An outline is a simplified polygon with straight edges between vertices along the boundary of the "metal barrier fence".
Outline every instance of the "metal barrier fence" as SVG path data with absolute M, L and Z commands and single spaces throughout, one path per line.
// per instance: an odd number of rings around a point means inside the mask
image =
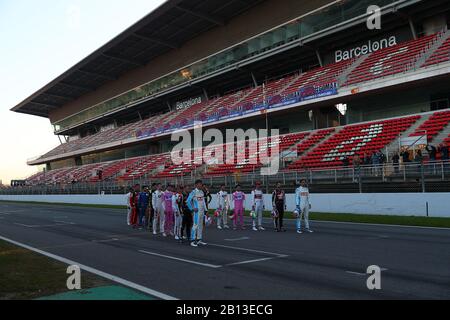
M 269 193 L 277 182 L 281 183 L 287 191 L 292 192 L 295 187 L 295 183 L 302 179 L 307 179 L 312 189 L 317 192 L 324 192 L 337 193 L 341 192 L 350 193 L 386 192 L 450 192 L 450 161 L 441 161 L 424 164 L 412 163 L 401 165 L 386 164 L 375 166 L 368 166 L 328 169 L 320 169 L 297 171 L 282 171 L 275 175 L 263 176 L 257 172 L 248 174 L 211 177 L 199 177 L 192 173 L 192 175 L 160 179 L 149 178 L 145 177 L 138 179 L 123 181 L 105 181 L 94 183 L 82 182 L 60 185 L 43 185 L 9 188 L 0 190 L 0 194 L 9 195 L 54 194 L 121 194 L 126 193 L 127 188 L 138 184 L 142 186 L 151 184 L 155 182 L 160 182 L 164 185 L 170 184 L 177 185 L 193 185 L 197 178 L 201 178 L 205 184 L 212 186 L 211 191 L 215 191 L 221 185 L 225 185 L 231 192 L 236 184 L 241 184 L 244 191 L 249 191 L 256 181 L 261 181 Z

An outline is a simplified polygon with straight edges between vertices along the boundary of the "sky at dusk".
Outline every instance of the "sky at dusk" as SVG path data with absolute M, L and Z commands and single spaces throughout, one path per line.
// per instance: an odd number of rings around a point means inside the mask
M 109 0 L 0 0 L 0 76 L 0 153 L 0 178 L 3 184 L 9 184 L 11 179 L 23 179 L 37 172 L 41 168 L 26 166 L 27 160 L 43 154 L 49 151 L 60 143 L 48 119 L 15 113 L 9 110 L 104 44 L 146 15 L 164 2 L 163 0 L 129 0 L 125 1 Z

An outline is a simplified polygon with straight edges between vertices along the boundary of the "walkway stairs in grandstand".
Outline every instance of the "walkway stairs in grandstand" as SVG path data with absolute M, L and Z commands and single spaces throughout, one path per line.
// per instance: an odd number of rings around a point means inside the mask
M 241 91 L 238 91 L 233 94 L 226 95 L 216 98 L 209 100 L 205 108 L 196 113 L 198 115 L 204 113 L 209 116 L 217 112 L 223 107 L 228 108 L 226 109 L 231 110 L 238 106 L 243 101 L 254 92 L 258 88 L 248 88 L 250 89 L 245 89 Z
M 315 143 L 310 146 L 304 150 L 301 154 L 297 154 L 297 157 L 293 160 L 291 164 L 298 162 L 302 158 L 305 156 L 313 149 L 324 142 L 340 132 L 344 127 L 334 127 L 335 131 L 329 133 Z M 312 132 L 302 140 L 298 142 L 295 146 L 295 148 L 297 148 L 305 142 L 307 141 L 314 136 L 314 134 L 322 130 L 330 129 L 332 128 L 325 128 L 323 129 L 318 129 Z M 282 167 L 286 169 L 290 164 L 285 167 Z
M 433 138 L 432 143 L 434 146 L 439 145 L 439 144 L 444 142 L 450 135 L 450 124 L 449 122 L 445 128 L 437 135 Z
M 399 152 L 399 147 L 400 139 L 404 137 L 408 137 L 418 129 L 423 123 L 429 119 L 432 114 L 431 113 L 429 114 L 425 114 L 421 115 L 421 118 L 413 124 L 410 128 L 403 132 L 401 136 L 400 136 L 387 146 L 383 152 L 387 151 L 387 155 L 389 158 L 395 153 Z
M 214 103 L 215 105 L 215 100 L 213 99 L 207 99 L 209 100 L 205 102 L 205 106 L 198 111 L 195 116 L 197 117 L 198 116 L 203 113 L 210 114 L 208 113 L 212 110 Z
M 161 169 L 158 165 L 158 167 L 147 173 L 143 176 L 143 178 L 147 178 L 157 176 L 157 175 L 165 170 L 165 166 L 162 168 Z M 163 165 L 162 163 L 161 165 Z
M 279 95 L 280 95 L 293 85 L 301 76 L 302 78 L 303 73 L 299 73 L 292 77 L 293 78 L 276 93 Z
M 255 87 L 250 90 L 246 90 L 244 94 L 232 105 L 230 106 L 231 108 L 232 109 L 239 106 L 239 105 L 249 97 L 256 91 L 258 90 L 258 87 Z
M 428 59 L 435 53 L 450 36 L 450 30 L 446 29 L 438 33 L 429 46 L 427 46 L 415 60 L 414 67 L 413 65 L 412 70 L 416 70 L 423 66 Z
M 285 158 L 293 158 L 298 157 L 298 153 L 297 152 L 298 146 L 310 138 L 311 134 L 312 133 L 308 133 L 304 138 L 295 142 L 290 148 L 286 149 L 283 153 L 285 154 Z
M 357 68 L 370 56 L 367 54 L 365 55 L 361 55 L 360 57 L 356 58 L 354 62 L 341 74 L 337 77 L 338 85 L 340 87 L 347 83 L 347 77 Z

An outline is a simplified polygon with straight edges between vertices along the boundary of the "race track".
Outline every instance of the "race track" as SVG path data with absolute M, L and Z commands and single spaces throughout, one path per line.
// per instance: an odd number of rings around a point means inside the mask
M 205 240 L 209 246 L 196 248 L 159 236 L 155 237 L 146 231 L 133 230 L 125 224 L 125 210 L 72 207 L 52 205 L 39 205 L 0 203 L 0 236 L 91 267 L 178 299 L 268 299 L 450 299 L 450 230 L 429 228 L 368 225 L 346 223 L 312 222 L 315 233 L 299 235 L 294 232 L 293 221 L 287 223 L 288 233 L 274 233 L 270 219 L 266 221 L 267 232 L 241 231 L 219 231 L 214 228 L 207 228 Z M 366 285 L 367 277 L 366 270 L 371 264 L 382 267 L 381 290 L 369 291 Z

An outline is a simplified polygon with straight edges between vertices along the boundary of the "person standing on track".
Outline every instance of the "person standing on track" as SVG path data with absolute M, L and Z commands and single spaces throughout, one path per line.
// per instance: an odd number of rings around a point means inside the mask
M 148 230 L 152 230 L 153 228 L 154 210 L 152 201 L 153 197 L 153 193 L 155 192 L 156 188 L 156 183 L 153 183 L 150 190 L 149 191 L 149 199 L 148 218 Z
M 139 193 L 138 199 L 138 203 L 139 217 L 138 225 L 140 229 L 145 228 L 146 220 L 146 213 L 148 208 L 149 202 L 149 200 L 148 187 L 144 186 L 143 191 Z
M 314 232 L 310 229 L 309 218 L 309 212 L 311 208 L 310 200 L 309 194 L 310 196 L 309 190 L 306 179 L 302 179 L 299 186 L 296 190 L 296 211 L 298 212 L 297 223 L 297 233 L 302 234 L 302 230 L 301 226 L 302 216 L 304 217 L 305 223 L 305 231 L 310 233 Z
M 195 188 L 190 194 L 187 200 L 187 204 L 189 208 L 193 213 L 193 225 L 191 233 L 191 246 L 196 247 L 199 245 L 206 245 L 202 237 L 203 235 L 204 219 L 206 211 L 206 206 L 205 195 L 203 189 L 203 184 L 202 180 L 197 180 L 195 183 Z
M 286 199 L 285 192 L 281 187 L 281 183 L 277 183 L 276 185 L 276 189 L 273 191 L 272 196 L 272 203 L 278 214 L 276 218 L 275 219 L 275 225 L 278 233 L 279 232 L 283 232 L 287 231 L 283 228 L 283 222 L 284 214 L 286 207 Z
M 252 197 L 252 210 L 255 214 L 256 215 L 252 217 L 253 221 L 253 231 L 263 231 L 265 230 L 262 225 L 263 212 L 265 208 L 264 203 L 264 195 L 262 190 L 261 189 L 261 182 L 257 181 L 255 186 L 255 190 L 253 190 L 251 195 Z
M 181 231 L 182 239 L 190 240 L 191 236 L 192 222 L 193 224 L 193 217 L 192 212 L 189 208 L 187 204 L 187 200 L 191 191 L 189 187 L 185 186 L 182 193 L 183 198 L 182 201 L 182 212 L 183 218 Z M 185 232 L 186 230 L 186 236 L 184 236 Z
M 172 200 L 172 204 L 175 220 L 174 235 L 175 233 L 175 240 L 182 240 L 181 227 L 182 229 L 182 209 L 183 197 L 182 193 L 183 187 L 179 187 L 178 192 L 173 194 Z
M 130 226 L 131 226 L 131 219 L 132 211 L 131 202 L 131 198 L 134 192 L 133 188 L 130 187 L 128 190 L 128 192 L 126 195 L 127 214 L 127 225 Z
M 172 203 L 172 198 L 174 194 L 173 191 L 173 187 L 170 185 L 168 185 L 165 192 L 164 191 L 163 199 L 164 199 L 163 203 L 165 218 L 165 231 L 163 235 L 164 236 L 171 235 L 169 236 L 174 236 L 174 215 Z
M 162 186 L 159 182 L 156 186 L 156 190 L 153 192 L 152 197 L 152 205 L 154 209 L 153 230 L 153 235 L 158 235 L 157 230 L 159 224 L 159 232 L 166 236 L 164 228 L 165 228 L 165 217 L 163 205 L 163 195 Z
M 240 226 L 239 226 L 241 230 L 245 230 L 244 221 L 243 215 L 244 215 L 245 200 L 246 198 L 245 194 L 241 191 L 241 186 L 237 184 L 236 189 L 236 190 L 233 194 L 234 211 L 233 220 L 233 229 L 237 231 L 238 225 L 238 219 L 239 217 Z
M 220 191 L 219 191 L 217 195 L 218 206 L 217 215 L 218 213 L 217 220 L 217 228 L 220 230 L 225 229 L 229 229 L 228 223 L 227 222 L 227 218 L 229 207 L 230 202 L 229 200 L 229 196 L 227 191 L 225 185 L 221 185 Z
M 138 212 L 138 191 L 135 190 L 137 189 L 134 189 L 131 195 L 129 204 L 131 209 L 131 212 L 130 223 L 133 227 L 135 230 L 138 226 L 139 221 Z
M 209 209 L 209 206 L 212 200 L 212 196 L 207 185 L 206 186 L 205 184 L 203 189 L 205 196 L 206 210 L 208 213 Z

